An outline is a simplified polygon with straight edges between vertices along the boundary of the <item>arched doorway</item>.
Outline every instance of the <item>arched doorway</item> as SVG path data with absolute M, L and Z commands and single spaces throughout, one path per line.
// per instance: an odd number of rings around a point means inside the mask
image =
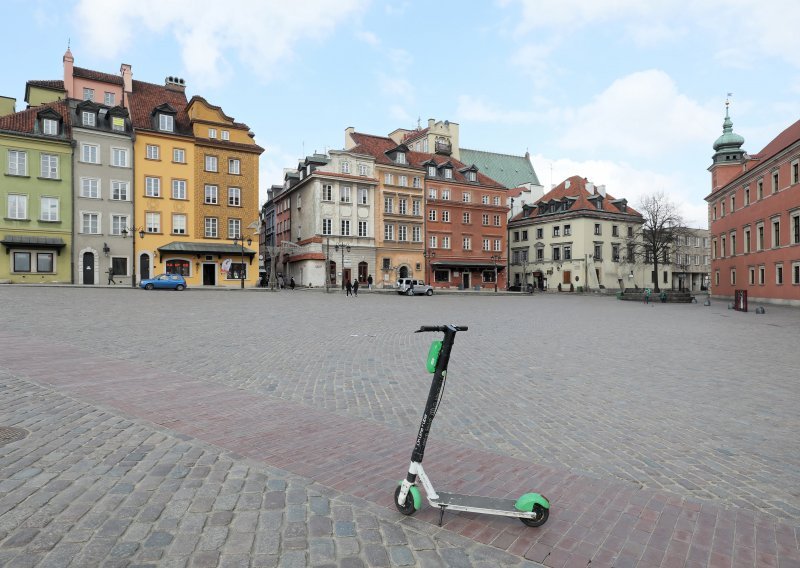
M 82 283 L 85 285 L 95 285 L 95 255 L 91 252 L 83 252 L 83 276 Z
M 150 271 L 150 258 L 148 254 L 142 254 L 140 257 L 140 268 L 139 273 L 140 280 L 147 279 L 151 278 Z
M 367 273 L 368 267 L 367 262 L 361 261 L 358 265 L 358 281 L 363 284 L 367 282 L 368 271 Z
M 399 272 L 399 278 L 408 278 L 410 277 L 408 267 L 404 265 L 400 267 Z

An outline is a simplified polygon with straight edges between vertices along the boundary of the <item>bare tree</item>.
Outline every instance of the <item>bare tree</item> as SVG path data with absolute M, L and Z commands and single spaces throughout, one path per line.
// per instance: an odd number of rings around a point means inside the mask
M 638 264 L 653 265 L 655 292 L 659 292 L 659 265 L 669 265 L 671 254 L 679 237 L 690 234 L 686 227 L 685 223 L 676 206 L 662 191 L 642 198 L 639 205 L 639 210 L 643 218 L 643 222 L 628 239 L 627 246 L 629 255 L 633 257 L 628 260 Z

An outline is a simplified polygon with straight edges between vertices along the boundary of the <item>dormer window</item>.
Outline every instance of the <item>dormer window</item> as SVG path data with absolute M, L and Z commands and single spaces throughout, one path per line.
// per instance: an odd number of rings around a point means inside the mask
M 452 179 L 453 175 L 453 173 L 451 169 L 449 168 L 445 168 L 444 171 L 444 175 L 445 179 Z
M 43 134 L 48 135 L 54 136 L 58 135 L 58 121 L 53 119 L 43 119 L 42 124 L 42 130 Z
M 430 177 L 436 177 L 436 175 L 437 171 L 435 166 L 431 165 L 427 167 L 427 175 Z
M 406 164 L 406 157 L 404 153 L 400 152 L 398 152 L 395 157 L 395 159 L 396 163 L 401 164 Z
M 92 127 L 96 126 L 96 113 L 89 111 L 82 111 L 82 125 L 87 126 L 92 126 Z
M 159 130 L 167 132 L 174 132 L 174 117 L 170 115 L 166 114 L 159 114 Z
M 472 171 L 468 171 L 466 174 L 467 180 L 471 182 L 475 182 L 477 179 L 476 172 Z
M 349 174 L 350 172 L 350 164 L 348 161 L 344 161 L 341 165 L 341 169 L 342 173 Z

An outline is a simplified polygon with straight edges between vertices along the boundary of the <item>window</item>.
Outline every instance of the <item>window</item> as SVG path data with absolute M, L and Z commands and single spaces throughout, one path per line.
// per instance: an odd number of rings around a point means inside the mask
M 83 111 L 81 118 L 82 125 L 94 127 L 96 124 L 96 113 L 89 111 Z
M 111 148 L 111 165 L 118 167 L 128 167 L 128 153 L 127 149 L 121 148 Z
M 552 236 L 555 237 L 559 237 L 560 235 L 560 226 L 555 226 L 553 227 Z
M 156 145 L 152 145 L 148 144 L 146 147 L 146 159 L 152 160 L 156 160 L 160 159 L 160 147 Z
M 216 139 L 217 135 L 217 131 L 216 128 L 209 128 L 208 131 L 208 138 L 212 139 Z
M 594 225 L 594 235 L 600 235 L 602 234 L 601 229 L 601 224 L 597 223 L 595 224 Z
M 443 187 L 441 194 L 442 201 L 443 200 L 450 200 L 450 189 L 444 188 Z
M 612 261 L 615 262 L 619 262 L 620 260 L 620 245 L 618 244 L 612 244 Z
M 781 264 L 776 264 L 776 284 L 780 285 L 783 284 L 783 265 Z
M 31 272 L 31 253 L 27 252 L 13 252 L 13 272 Z
M 565 224 L 564 226 L 564 230 L 563 232 L 564 236 L 569 236 L 572 234 L 571 231 L 571 225 L 569 224 Z
M 341 172 L 347 174 L 351 173 L 350 172 L 350 163 L 347 161 L 343 161 L 341 164 Z
M 218 204 L 218 186 L 206 184 L 204 191 L 204 203 L 209 204 Z
M 433 200 L 437 199 L 437 189 L 435 188 L 429 188 L 429 193 L 428 197 Z
M 513 234 L 513 241 L 515 242 L 519 242 L 520 236 L 520 232 L 518 231 L 514 231 Z
M 412 180 L 412 187 L 417 188 L 421 188 L 421 181 L 420 177 L 415 176 Z
M 322 186 L 322 200 L 325 201 L 332 201 L 332 185 L 327 184 Z
M 489 196 L 487 195 L 482 195 L 481 198 L 481 203 L 485 205 L 488 205 L 489 203 Z
M 736 234 L 735 232 L 731 232 L 730 237 L 730 252 L 731 256 L 735 256 L 736 254 Z
M 363 176 L 367 176 L 368 174 L 368 170 L 367 166 L 363 164 L 359 164 L 359 175 Z
M 750 190 L 749 186 L 748 186 L 744 188 L 744 205 L 747 206 L 750 204 Z
M 231 206 L 237 207 L 241 206 L 241 189 L 237 187 L 228 187 L 228 205 Z M 297 201 L 297 207 L 300 208 L 301 206 L 300 197 L 298 194 Z
M 113 116 L 112 119 L 112 130 L 116 131 L 120 131 L 125 132 L 125 119 L 122 117 Z
M 351 186 L 342 186 L 340 193 L 340 201 L 344 203 L 351 203 Z
M 159 114 L 159 130 L 169 132 L 174 132 L 174 117 L 170 115 L 164 114 Z
M 185 163 L 186 161 L 185 154 L 185 150 L 180 148 L 173 148 L 173 162 L 178 163 Z
M 99 150 L 97 145 L 87 144 L 81 144 L 81 161 L 88 163 L 99 163 Z
M 796 285 L 800 284 L 800 263 L 793 263 L 792 266 L 792 284 Z
M 777 193 L 779 186 L 779 173 L 777 170 L 773 172 L 772 177 L 772 194 Z
M 724 217 L 725 215 L 725 203 L 726 202 L 722 201 L 720 203 L 720 213 L 721 217 Z
M 407 226 L 405 225 L 399 225 L 398 230 L 398 240 L 401 241 L 407 241 Z
M 322 234 L 325 235 L 332 235 L 332 220 L 328 218 L 323 218 L 322 221 Z
M 367 221 L 358 221 L 358 236 L 361 237 L 367 237 L 368 235 L 368 226 Z
M 302 206 L 302 201 L 301 199 L 302 195 L 298 194 L 296 198 L 296 208 L 301 210 Z M 229 205 L 233 205 L 230 201 L 230 191 L 233 190 L 237 190 L 240 188 L 229 188 Z M 239 202 L 237 198 L 237 202 L 236 205 L 239 205 Z
M 543 237 L 543 228 L 537 228 L 536 231 L 536 238 L 538 239 L 542 239 Z
M 471 193 L 469 192 L 463 192 L 462 195 L 462 202 L 467 203 L 469 203 L 471 200 Z
M 444 178 L 447 179 L 452 179 L 453 175 L 452 169 L 448 168 L 444 168 L 443 172 L 444 174 Z
M 58 121 L 51 119 L 43 119 L 42 126 L 43 134 L 53 136 L 58 135 Z
M 45 221 L 59 221 L 59 202 L 57 198 L 51 197 L 42 197 L 40 203 L 41 207 L 40 220 Z
M 123 235 L 122 230 L 127 230 L 128 222 L 128 217 L 125 215 L 111 215 L 110 235 Z
M 99 234 L 99 213 L 83 213 L 82 216 L 81 232 L 85 234 Z
M 796 159 L 791 165 L 791 174 L 792 184 L 796 184 L 800 182 L 800 162 Z
M 398 185 L 402 186 L 403 187 L 407 187 L 408 185 L 408 177 L 405 175 L 400 175 L 398 178 Z
M 407 199 L 403 198 L 399 198 L 398 201 L 398 208 L 399 214 L 404 215 L 408 214 L 407 213 Z
M 128 182 L 119 181 L 111 180 L 111 199 L 119 201 L 129 201 L 129 186 Z
M 617 225 L 612 225 L 612 237 L 619 237 L 619 229 Z
M 427 173 L 428 177 L 436 177 L 437 169 L 436 171 L 436 166 L 430 165 L 427 168 Z
M 437 248 L 437 240 L 438 242 L 437 236 L 433 235 L 429 237 L 429 248 L 433 249 Z
M 80 197 L 96 199 L 100 197 L 99 180 L 94 178 L 80 178 Z
M 230 138 L 230 132 L 227 130 L 222 130 L 221 133 L 221 139 L 225 141 L 228 141 Z
M 146 189 L 145 194 L 148 197 L 160 197 L 160 178 L 152 177 L 146 177 L 145 180 Z
M 428 212 L 428 220 L 431 221 L 436 221 L 437 214 L 435 209 L 430 209 Z
M 732 214 L 735 210 L 735 195 L 731 195 L 730 200 L 730 210 Z
M 471 237 L 463 237 L 462 242 L 462 246 L 463 250 L 467 251 L 471 250 Z
M 42 178 L 53 179 L 58 179 L 58 156 L 49 154 L 41 154 L 40 161 L 41 161 L 40 168 L 40 174 Z
M 206 155 L 205 158 L 205 171 L 212 172 L 218 172 L 218 159 L 216 156 Z
M 523 241 L 527 241 L 528 239 L 528 230 L 523 230 L 522 233 L 522 237 L 521 237 Z
M 800 212 L 794 212 L 792 215 L 791 220 L 792 240 L 792 244 L 800 244 Z
M 420 216 L 421 214 L 421 204 L 420 200 L 413 200 L 412 203 L 412 215 L 416 216 Z
M 187 199 L 187 184 L 186 180 L 174 179 L 172 181 L 172 199 L 178 199 L 183 200 Z
M 368 203 L 368 189 L 366 188 L 360 187 L 358 190 L 358 200 L 359 204 L 363 205 L 367 205 Z
M 412 229 L 412 241 L 416 243 L 418 242 L 422 242 L 421 235 L 421 227 L 417 226 L 413 226 Z
M 494 249 L 492 249 L 496 252 L 500 252 L 502 243 L 501 239 L 495 239 L 494 242 Z M 526 254 L 527 256 L 527 252 L 526 250 Z
M 205 238 L 217 238 L 218 234 L 218 219 L 213 217 L 205 217 Z
M 241 219 L 228 219 L 228 239 L 238 239 L 242 237 L 241 230 Z
M 761 265 L 758 269 L 759 279 L 759 285 L 764 285 L 765 283 L 765 267 Z
M 500 197 L 498 196 L 494 196 L 493 199 L 493 205 L 498 206 L 500 205 Z
M 471 222 L 471 214 L 468 212 L 464 212 L 462 216 L 462 223 L 465 224 L 470 224 Z
M 485 238 L 483 239 L 482 240 L 482 250 L 485 251 L 490 251 L 490 239 L 486 238 Z
M 759 251 L 764 249 L 764 227 L 762 223 L 757 226 L 757 250 Z
M 449 222 L 450 220 L 449 214 L 449 210 L 442 210 L 441 213 L 441 221 L 444 222 Z
M 390 224 L 385 224 L 384 231 L 384 239 L 387 240 L 394 240 L 394 225 Z
M 87 100 L 92 101 L 94 100 L 94 89 L 85 87 L 83 89 L 83 100 Z
M 560 261 L 561 259 L 561 252 L 560 247 L 553 247 L 552 252 L 552 259 L 555 261 Z
M 484 213 L 483 215 L 482 213 L 482 225 L 484 226 L 488 226 L 489 224 L 489 215 Z
M 744 229 L 744 253 L 748 253 L 751 252 L 751 231 L 749 227 L 748 227 Z
M 726 255 L 726 236 L 722 234 L 720 241 L 720 255 L 723 259 Z
M 115 93 L 109 92 L 104 92 L 104 104 L 107 106 L 114 106 L 115 104 Z
M 772 248 L 776 248 L 780 246 L 780 220 L 781 219 L 777 218 L 772 220 Z
M 598 243 L 594 243 L 594 259 L 597 261 L 601 261 L 603 257 L 602 252 L 602 244 Z
M 240 167 L 241 169 L 241 164 L 239 159 L 232 158 L 228 160 L 228 173 L 230 174 L 239 175 L 241 172 Z
M 763 198 L 763 179 L 759 179 L 757 182 L 757 199 L 760 200 Z
M 391 197 L 385 197 L 384 200 L 384 207 L 385 213 L 393 213 L 393 198 Z
M 755 268 L 753 267 L 749 267 L 748 272 L 748 284 L 752 285 L 755 284 Z
M 350 236 L 350 220 L 344 219 L 342 220 L 341 221 L 341 230 L 340 234 L 343 236 Z
M 501 216 L 499 215 L 494 215 L 494 226 L 501 226 Z
M 385 173 L 384 176 L 384 184 L 393 184 L 393 175 L 390 173 Z

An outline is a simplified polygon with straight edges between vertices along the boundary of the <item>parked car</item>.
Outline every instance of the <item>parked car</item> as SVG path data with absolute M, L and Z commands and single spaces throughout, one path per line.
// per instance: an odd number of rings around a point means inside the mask
M 407 279 L 400 279 L 398 282 L 398 293 L 410 296 L 415 295 L 424 295 L 431 296 L 433 293 L 433 288 L 429 285 L 425 284 L 423 280 Z
M 159 289 L 171 289 L 179 291 L 186 289 L 186 282 L 183 276 L 178 274 L 162 274 L 153 278 L 141 280 L 139 287 L 146 290 Z

